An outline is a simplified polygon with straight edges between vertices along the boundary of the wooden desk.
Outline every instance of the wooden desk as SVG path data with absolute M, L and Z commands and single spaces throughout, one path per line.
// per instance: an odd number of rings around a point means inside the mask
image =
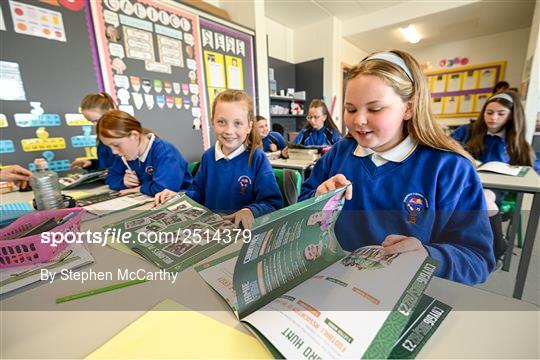
M 179 274 L 175 283 L 157 280 L 57 305 L 55 298 L 118 282 L 114 277 L 112 281 L 90 281 L 83 284 L 79 281 L 58 280 L 51 284 L 38 283 L 0 297 L 0 358 L 82 358 L 89 354 L 162 300 L 170 298 L 189 308 L 202 312 L 228 325 L 248 333 L 238 322 L 223 300 L 203 282 L 192 267 Z M 538 306 L 441 279 L 435 278 L 428 288 L 427 294 L 455 307 L 419 354 L 420 358 L 539 358 L 539 310 Z M 120 269 L 157 271 L 155 266 L 141 259 L 124 254 L 109 247 L 89 245 L 96 262 L 80 271 L 116 271 Z M 82 230 L 98 231 L 106 224 L 122 219 L 126 214 L 116 213 L 109 216 L 88 221 L 82 224 Z M 229 246 L 209 259 L 234 251 L 237 244 Z M 21 201 L 21 196 L 12 196 L 11 201 Z M 178 332 L 184 331 L 182 324 L 178 324 Z
M 533 169 L 529 169 L 525 176 L 521 177 L 517 177 L 485 172 L 478 173 L 483 186 L 490 189 L 517 192 L 516 203 L 516 208 L 518 211 L 514 212 L 512 223 L 509 234 L 510 242 L 505 255 L 505 262 L 503 266 L 504 270 L 508 271 L 513 250 L 515 238 L 519 224 L 519 212 L 522 206 L 523 194 L 528 193 L 533 194 L 533 200 L 526 229 L 522 252 L 519 263 L 513 294 L 514 298 L 521 299 L 522 297 L 527 275 L 531 256 L 538 227 L 540 212 L 540 179 Z
M 224 303 L 199 277 L 192 268 L 182 272 L 175 284 L 159 281 L 150 282 L 58 305 L 53 304 L 56 297 L 103 285 L 92 283 L 85 284 L 63 281 L 38 286 L 2 301 L 1 342 L 2 358 L 80 358 L 86 356 L 163 299 L 170 298 L 192 309 L 200 311 L 228 325 L 245 331 Z M 538 307 L 527 303 L 447 281 L 435 277 L 427 293 L 455 307 L 418 356 L 422 358 L 538 358 L 539 316 Z M 119 265 L 133 269 L 153 269 L 152 265 L 109 248 L 93 247 L 92 251 L 97 261 L 90 267 L 96 271 L 115 268 Z M 178 324 L 179 335 L 183 329 L 182 324 Z

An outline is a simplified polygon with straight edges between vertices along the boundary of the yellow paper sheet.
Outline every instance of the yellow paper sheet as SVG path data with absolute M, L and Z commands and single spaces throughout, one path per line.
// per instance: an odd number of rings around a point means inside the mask
M 171 300 L 167 299 L 123 330 L 87 357 L 87 359 L 146 358 L 236 358 L 267 359 L 271 358 L 271 354 L 254 338 L 222 323 L 195 311 L 187 311 L 179 304 Z
M 68 195 L 77 200 L 78 199 L 91 195 L 89 192 L 79 191 L 70 191 Z

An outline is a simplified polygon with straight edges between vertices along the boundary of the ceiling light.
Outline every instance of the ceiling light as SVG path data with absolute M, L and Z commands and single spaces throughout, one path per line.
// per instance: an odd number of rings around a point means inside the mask
M 421 38 L 414 25 L 410 25 L 405 28 L 400 27 L 399 29 L 407 41 L 413 44 L 417 43 L 419 42 Z

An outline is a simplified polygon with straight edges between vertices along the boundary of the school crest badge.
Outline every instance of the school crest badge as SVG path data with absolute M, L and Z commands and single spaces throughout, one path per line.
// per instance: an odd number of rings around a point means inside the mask
M 252 182 L 252 181 L 249 176 L 243 175 L 238 178 L 238 182 L 240 186 L 240 194 L 243 195 Z
M 412 224 L 416 224 L 416 220 L 418 216 L 426 210 L 429 206 L 428 202 L 425 196 L 419 193 L 410 193 L 405 196 L 403 201 L 405 209 L 408 213 L 408 222 Z

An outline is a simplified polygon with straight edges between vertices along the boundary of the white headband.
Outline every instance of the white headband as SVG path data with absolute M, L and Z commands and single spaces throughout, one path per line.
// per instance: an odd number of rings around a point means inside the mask
M 505 93 L 499 93 L 490 97 L 488 100 L 489 101 L 493 99 L 500 98 L 504 99 L 508 101 L 513 104 L 514 102 L 511 96 Z
M 371 56 L 367 59 L 364 61 L 367 61 L 377 59 L 386 61 L 394 64 L 401 68 L 406 74 L 410 80 L 414 82 L 413 79 L 412 75 L 410 70 L 402 58 L 396 54 L 391 52 L 380 52 L 382 53 L 377 53 Z

